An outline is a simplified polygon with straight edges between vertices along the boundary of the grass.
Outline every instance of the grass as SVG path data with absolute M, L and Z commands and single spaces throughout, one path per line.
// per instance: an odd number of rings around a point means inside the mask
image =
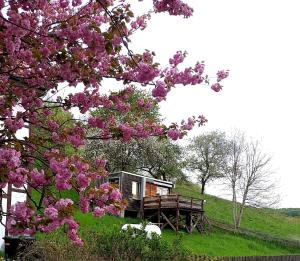
M 243 218 L 241 224 L 241 228 L 249 229 L 255 231 L 268 234 L 274 236 L 280 237 L 288 239 L 299 240 L 300 242 L 300 217 L 290 217 L 286 215 L 275 210 L 269 209 L 261 209 L 257 208 L 247 207 L 245 210 Z M 210 218 L 227 223 L 232 224 L 232 213 L 231 202 L 227 200 L 222 199 L 208 195 L 203 196 L 206 200 L 205 207 L 206 215 Z M 199 188 L 197 185 L 189 183 L 182 183 L 177 185 L 175 191 L 179 194 L 192 197 L 200 197 Z
M 192 234 L 182 233 L 183 246 L 187 248 L 190 253 L 202 255 L 215 256 L 256 256 L 273 255 L 298 254 L 300 253 L 300 249 L 290 248 L 284 247 L 276 244 L 261 240 L 239 236 L 219 230 L 214 229 L 212 233 L 201 235 L 196 232 Z M 165 230 L 163 233 L 163 238 L 170 240 L 174 239 L 176 235 L 173 231 L 169 230 Z
M 182 237 L 183 246 L 188 250 L 190 254 L 195 254 L 213 256 L 231 256 L 264 255 L 280 255 L 300 253 L 299 249 L 285 247 L 280 245 L 253 238 L 245 237 L 225 232 L 220 230 L 214 229 L 211 233 L 202 235 L 196 232 L 190 234 L 183 232 L 178 234 Z M 97 232 L 111 231 L 115 229 L 120 230 L 123 224 L 128 223 L 140 223 L 142 220 L 129 218 L 122 218 L 111 216 L 105 216 L 101 218 L 95 218 L 90 214 L 82 214 L 78 212 L 76 214 L 76 218 L 81 224 L 80 232 L 83 239 L 88 231 L 99 231 Z M 60 230 L 49 235 L 45 234 L 38 234 L 37 238 L 40 240 L 45 238 L 58 237 L 65 242 L 67 237 Z M 171 242 L 178 236 L 173 230 L 165 229 L 162 234 L 163 239 Z
M 182 240 L 183 246 L 188 249 L 189 253 L 194 254 L 213 256 L 248 256 L 300 254 L 300 249 L 283 246 L 273 242 L 265 241 L 260 239 L 238 235 L 216 229 L 213 229 L 211 233 L 202 235 L 196 232 L 192 234 L 184 233 L 180 233 Z M 274 236 L 291 239 L 300 239 L 300 218 L 293 217 L 289 217 L 277 211 L 268 209 L 246 208 L 245 214 L 241 226 L 248 229 L 268 234 Z M 102 218 L 95 218 L 90 214 L 83 214 L 77 211 L 76 218 L 81 225 L 80 232 L 84 239 L 87 231 L 99 231 L 97 232 L 111 231 L 114 229 L 120 230 L 121 226 L 126 223 L 140 223 L 142 220 L 129 218 L 120 218 L 112 216 L 106 216 Z M 206 202 L 205 208 L 208 218 L 212 218 L 225 223 L 231 223 L 231 202 L 209 195 L 205 195 Z M 176 186 L 175 192 L 185 196 L 195 197 L 199 197 L 199 186 L 189 183 L 181 183 Z M 51 235 L 39 234 L 36 238 L 41 239 L 51 237 L 57 237 L 66 242 L 66 236 L 59 230 Z M 162 238 L 170 242 L 178 236 L 173 230 L 164 229 Z

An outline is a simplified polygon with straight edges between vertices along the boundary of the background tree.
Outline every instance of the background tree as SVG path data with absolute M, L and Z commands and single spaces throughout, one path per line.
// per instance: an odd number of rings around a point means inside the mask
M 190 140 L 190 144 L 187 146 L 188 154 L 187 161 L 187 165 L 188 169 L 192 171 L 197 173 L 197 177 L 201 185 L 201 194 L 204 194 L 206 184 L 210 181 L 214 179 L 219 178 L 223 176 L 223 167 L 226 154 L 226 144 L 225 133 L 214 131 L 209 133 L 200 135 Z
M 227 181 L 232 191 L 233 223 L 236 230 L 240 227 L 245 207 L 247 206 L 264 207 L 270 206 L 278 202 L 279 199 L 276 193 L 275 188 L 276 188 L 274 179 L 271 174 L 270 167 L 271 158 L 262 151 L 260 143 L 257 141 L 247 141 L 244 134 L 240 132 L 236 132 L 232 137 L 228 139 L 228 151 L 225 169 L 224 173 L 224 177 Z
M 154 137 L 150 137 L 142 140 L 135 140 L 125 143 L 116 140 L 104 141 L 93 141 L 88 143 L 86 147 L 86 156 L 90 159 L 95 159 L 98 157 L 104 157 L 107 161 L 107 167 L 110 172 L 123 171 L 143 173 L 148 173 L 154 178 L 166 180 L 173 180 L 185 178 L 182 170 L 184 167 L 185 163 L 182 159 L 182 150 L 180 146 L 166 139 L 161 139 Z
M 272 206 L 277 203 L 279 199 L 275 189 L 276 187 L 276 182 L 270 170 L 271 157 L 262 151 L 261 144 L 257 141 L 249 141 L 245 148 L 245 162 L 242 174 L 239 179 L 239 187 L 241 199 L 241 203 L 239 206 L 239 211 L 237 217 L 236 223 L 236 227 L 239 228 L 245 207 L 246 205 L 258 207 L 268 207 Z
M 183 152 L 181 147 L 170 140 L 153 137 L 145 140 L 138 140 L 138 149 L 137 154 L 138 162 L 137 169 L 148 173 L 155 178 L 160 179 L 166 180 L 170 180 L 174 181 L 178 179 L 185 179 L 185 176 L 182 170 L 185 167 L 186 163 L 183 159 Z
M 181 150 L 180 146 L 175 144 L 167 139 L 155 137 L 150 137 L 137 140 L 126 141 L 125 143 L 119 140 L 92 140 L 87 143 L 86 148 L 86 156 L 90 159 L 95 159 L 100 156 L 107 160 L 107 167 L 110 172 L 123 171 L 147 173 L 156 178 L 166 180 L 180 178 L 184 177 L 182 170 L 184 164 L 182 160 Z M 134 95 L 129 96 L 128 103 L 132 105 L 126 114 L 116 111 L 113 113 L 115 121 L 120 123 L 125 120 L 131 122 L 145 120 L 151 121 L 157 124 L 163 124 L 159 110 L 159 105 L 147 91 L 139 90 L 135 90 Z M 108 120 L 108 116 L 111 116 L 110 111 L 104 108 L 99 108 L 92 112 L 93 116 L 101 117 L 103 119 Z M 138 103 L 151 108 L 146 111 L 141 110 L 138 106 Z M 92 133 L 96 130 L 88 130 Z
M 232 196 L 232 212 L 233 222 L 235 230 L 237 229 L 238 209 L 239 209 L 238 196 L 238 183 L 242 175 L 243 169 L 244 160 L 245 140 L 244 134 L 240 132 L 236 131 L 231 137 L 227 139 L 227 144 L 226 163 L 223 169 L 224 177 L 228 183 L 231 190 Z

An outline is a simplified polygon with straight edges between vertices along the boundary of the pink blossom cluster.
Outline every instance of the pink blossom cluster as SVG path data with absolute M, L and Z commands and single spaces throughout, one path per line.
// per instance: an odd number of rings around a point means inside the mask
M 75 221 L 71 215 L 73 207 L 73 201 L 69 199 L 59 199 L 56 203 L 47 205 L 44 211 L 44 215 L 45 219 L 40 221 L 37 225 L 38 229 L 46 233 L 51 232 L 63 225 L 67 225 L 68 230 L 67 234 L 69 238 L 75 245 L 82 246 L 84 242 L 80 238 L 78 234 L 79 224 Z
M 131 22 L 131 25 L 132 29 L 136 30 L 139 29 L 143 30 L 145 29 L 147 25 L 146 20 L 148 16 L 145 15 L 137 17 L 137 19 L 136 20 Z
M 193 9 L 186 4 L 184 3 L 180 0 L 153 0 L 153 3 L 156 11 L 159 12 L 167 12 L 171 15 L 182 15 L 185 17 L 189 17 L 192 15 L 193 11 Z
M 144 121 L 143 123 L 131 124 L 132 125 L 126 124 L 119 124 L 118 128 L 122 136 L 123 141 L 127 142 L 131 140 L 131 139 L 142 138 L 146 138 L 150 136 L 151 135 L 160 136 L 164 134 L 163 127 L 159 124 L 157 124 L 150 121 Z
M 15 132 L 20 129 L 24 127 L 24 122 L 22 118 L 17 119 L 19 118 L 17 118 L 9 117 L 4 120 L 5 127 L 11 131 L 11 132 Z
M 26 183 L 30 184 L 31 187 L 36 188 L 40 188 L 47 184 L 47 180 L 46 178 L 43 170 L 39 171 L 36 169 L 34 169 L 30 171 L 24 168 L 20 167 L 13 170 L 9 171 L 8 176 L 8 182 L 18 188 L 23 187 Z
M 10 213 L 7 224 L 7 228 L 10 235 L 32 235 L 38 230 L 46 233 L 51 232 L 63 225 L 67 225 L 68 230 L 67 234 L 70 240 L 75 244 L 80 246 L 83 245 L 83 241 L 79 238 L 78 232 L 79 226 L 72 216 L 73 208 L 73 201 L 69 199 L 61 199 L 57 201 L 50 204 L 46 204 L 44 211 L 44 215 L 40 215 L 36 213 L 29 205 L 24 202 L 19 202 L 11 208 Z
M 33 209 L 28 206 L 25 202 L 20 202 L 10 208 L 10 216 L 8 217 L 7 224 L 7 228 L 9 232 L 9 234 L 14 235 L 18 235 L 22 234 L 27 235 L 33 235 L 36 231 L 35 223 L 36 221 L 35 213 Z
M 223 79 L 225 79 L 229 76 L 229 72 L 228 70 L 224 71 L 226 70 L 222 70 L 217 72 L 217 82 L 213 84 L 212 83 L 211 89 L 215 91 L 215 92 L 219 92 L 223 87 L 220 83 Z
M 114 215 L 118 215 L 125 206 L 125 202 L 122 200 L 122 196 L 119 190 L 115 188 L 108 183 L 104 183 L 97 188 L 93 188 L 88 191 L 86 195 L 80 194 L 80 200 L 79 204 L 80 208 L 83 213 L 87 213 L 91 211 L 95 217 L 101 217 L 108 213 Z
M 98 167 L 97 173 L 90 170 L 90 165 L 82 159 L 78 157 L 60 158 L 59 154 L 53 155 L 49 156 L 49 167 L 53 172 L 55 176 L 55 183 L 57 190 L 68 190 L 72 189 L 74 185 L 74 181 L 76 181 L 76 187 L 79 191 L 83 191 L 89 187 L 92 180 L 99 178 L 104 175 L 106 175 L 106 171 Z
M 192 130 L 195 124 L 198 123 L 199 126 L 204 125 L 207 121 L 207 119 L 203 116 L 201 115 L 197 117 L 199 118 L 193 117 L 189 117 L 186 122 L 185 120 L 182 121 L 180 126 L 174 123 L 167 133 L 168 137 L 172 139 L 173 140 L 181 139 L 185 134 L 186 136 L 186 132 Z
M 24 169 L 20 168 L 21 162 L 21 154 L 20 152 L 10 148 L 0 148 L 0 170 L 2 170 L 0 188 L 4 188 L 10 180 L 16 183 L 16 185 L 19 185 L 24 179 L 22 174 Z M 24 185 L 23 184 L 22 182 L 20 186 Z
M 217 82 L 219 82 L 224 79 L 228 77 L 229 75 L 229 71 L 227 70 L 228 71 L 220 70 L 222 71 L 218 71 L 217 74 Z
M 148 111 L 153 107 L 154 103 L 153 101 L 144 99 L 145 98 L 140 98 L 139 100 L 138 98 L 137 104 L 140 109 L 146 109 L 144 110 Z
M 156 100 L 160 100 L 166 97 L 169 90 L 168 89 L 166 84 L 162 81 L 157 81 L 154 89 L 152 89 L 152 96 L 156 98 L 158 99 Z
M 14 169 L 20 166 L 21 162 L 20 157 L 21 157 L 21 153 L 20 152 L 10 148 L 0 148 L 0 167 L 2 168 L 7 167 L 10 169 Z
M 203 72 L 204 64 L 197 63 L 194 68 L 190 67 L 186 68 L 182 71 L 175 67 L 170 68 L 165 70 L 164 73 L 165 77 L 165 81 L 169 84 L 173 85 L 177 84 L 188 85 L 193 85 L 200 84 L 205 81 L 205 77 L 202 76 Z
M 173 56 L 174 57 L 169 59 L 169 63 L 175 67 L 177 67 L 177 65 L 183 62 L 185 58 L 186 54 L 187 53 L 183 53 L 182 51 L 177 51 L 175 55 Z

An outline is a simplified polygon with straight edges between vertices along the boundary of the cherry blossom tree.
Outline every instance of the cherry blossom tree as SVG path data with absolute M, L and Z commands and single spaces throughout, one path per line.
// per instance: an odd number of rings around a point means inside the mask
M 119 191 L 107 184 L 96 186 L 98 179 L 107 174 L 105 167 L 105 159 L 99 158 L 92 162 L 88 162 L 76 154 L 72 155 L 64 154 L 61 148 L 69 144 L 76 150 L 83 146 L 87 140 L 98 139 L 119 139 L 124 142 L 155 136 L 165 136 L 175 140 L 183 137 L 195 124 L 202 125 L 207 121 L 203 116 L 191 117 L 187 120 L 167 126 L 145 119 L 132 119 L 131 121 L 117 122 L 113 113 L 105 120 L 100 117 L 89 116 L 89 110 L 100 107 L 126 114 L 134 107 L 144 111 L 151 109 L 151 104 L 141 101 L 134 103 L 128 102 L 135 89 L 149 86 L 156 103 L 165 100 L 171 89 L 179 85 L 208 84 L 216 93 L 222 89 L 220 81 L 228 76 L 228 71 L 218 71 L 216 83 L 209 83 L 209 77 L 204 74 L 204 63 L 199 63 L 181 70 L 177 66 L 183 63 L 186 55 L 181 50 L 171 57 L 167 66 L 161 66 L 156 60 L 153 52 L 134 53 L 130 48 L 130 37 L 138 30 L 144 30 L 152 15 L 163 12 L 188 18 L 193 14 L 193 9 L 180 0 L 153 0 L 153 9 L 143 15 L 135 17 L 130 6 L 131 1 L 121 0 L 91 0 L 87 1 L 75 0 L 0 0 L 0 162 L 0 183 L 2 195 L 7 184 L 30 191 L 31 189 L 41 194 L 37 203 L 31 198 L 30 202 L 18 203 L 6 213 L 1 207 L 1 216 L 7 215 L 7 229 L 11 235 L 24 234 L 32 235 L 38 231 L 50 232 L 66 224 L 68 237 L 77 245 L 83 244 L 78 234 L 79 225 L 74 218 L 74 203 L 71 199 L 61 197 L 61 192 L 73 189 L 80 195 L 80 209 L 83 213 L 92 212 L 94 216 L 101 217 L 107 213 L 118 214 L 124 205 Z M 32 136 L 21 139 L 15 134 L 25 128 L 39 128 L 48 133 L 46 142 Z M 101 88 L 104 84 L 104 79 L 112 79 L 123 83 L 122 91 L 105 95 Z M 54 108 L 60 108 L 71 113 L 72 124 L 58 122 L 51 118 Z M 94 135 L 88 136 L 87 126 L 98 130 Z M 67 96 L 62 96 L 60 91 L 67 87 L 71 90 Z M 74 108 L 78 108 L 81 116 L 72 114 Z M 49 119 L 45 125 L 45 118 Z

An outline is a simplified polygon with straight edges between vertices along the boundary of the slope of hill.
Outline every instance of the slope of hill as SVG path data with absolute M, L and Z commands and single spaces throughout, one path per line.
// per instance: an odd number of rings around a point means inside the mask
M 164 229 L 161 237 L 171 243 L 176 237 L 180 236 L 184 247 L 192 254 L 212 256 L 247 256 L 278 255 L 299 254 L 300 250 L 295 248 L 283 246 L 254 238 L 236 235 L 215 228 L 211 233 L 205 234 L 200 234 L 197 232 L 190 234 L 183 232 L 176 234 L 172 229 Z M 95 218 L 90 214 L 82 214 L 77 211 L 76 218 L 80 223 L 81 227 L 80 231 L 83 238 L 84 239 L 86 235 L 89 235 L 88 231 L 94 231 L 103 232 L 105 231 L 120 230 L 121 226 L 126 223 L 140 223 L 142 220 L 129 218 L 120 218 L 112 216 L 106 216 L 102 218 Z M 63 244 L 67 240 L 62 229 L 61 230 L 48 234 L 39 234 L 38 237 L 39 240 L 55 238 L 59 238 Z
M 283 209 L 278 209 L 279 212 L 288 216 L 295 217 L 300 217 L 300 208 L 281 208 Z
M 181 231 L 179 234 L 182 238 L 183 246 L 188 249 L 191 254 L 196 254 L 214 256 L 220 256 L 277 255 L 300 254 L 300 248 L 285 246 L 279 243 L 263 240 L 256 237 L 231 233 L 220 229 L 214 228 L 211 233 L 201 234 L 195 231 L 192 235 Z M 242 228 L 270 235 L 288 239 L 300 240 L 300 218 L 295 218 L 289 217 L 274 210 L 267 209 L 247 208 L 242 223 Z M 76 214 L 76 218 L 81 225 L 80 231 L 83 237 L 90 231 L 105 231 L 115 229 L 119 230 L 124 223 L 141 223 L 139 219 L 120 218 L 111 216 L 106 216 L 102 218 L 95 218 L 90 214 L 82 214 L 78 211 Z M 205 194 L 206 203 L 205 204 L 206 215 L 211 219 L 227 224 L 231 224 L 231 203 L 229 201 Z M 184 196 L 199 197 L 199 187 L 191 183 L 181 183 L 176 186 L 175 192 Z M 66 240 L 65 234 L 61 230 L 48 235 L 39 234 L 38 239 L 58 237 L 62 240 Z M 162 238 L 170 242 L 178 236 L 172 229 L 164 229 Z
M 284 239 L 300 240 L 300 217 L 290 217 L 284 214 L 280 213 L 276 210 L 268 209 L 261 209 L 257 208 L 247 207 L 245 210 L 244 216 L 241 223 L 241 228 L 243 228 L 277 237 L 286 238 Z M 205 195 L 204 198 L 206 199 L 205 208 L 206 214 L 208 218 L 230 224 L 232 223 L 232 216 L 231 212 L 232 210 L 230 201 L 222 199 L 209 195 Z M 196 184 L 190 183 L 180 183 L 176 185 L 175 192 L 182 195 L 193 197 L 200 197 L 199 188 Z

